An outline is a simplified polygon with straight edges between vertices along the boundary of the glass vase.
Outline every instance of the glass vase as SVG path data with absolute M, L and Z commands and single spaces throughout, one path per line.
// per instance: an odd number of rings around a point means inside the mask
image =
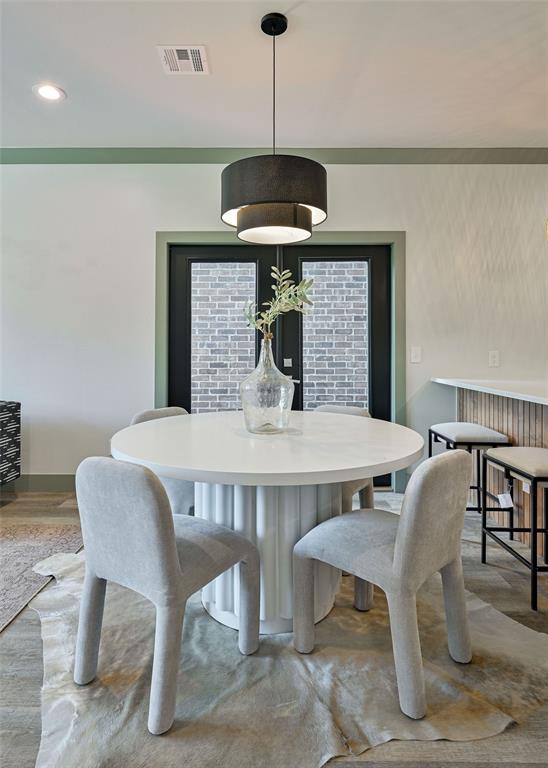
M 257 368 L 240 384 L 240 394 L 246 427 L 249 432 L 259 434 L 269 434 L 282 432 L 288 428 L 290 414 L 294 392 L 294 384 L 289 378 L 279 371 L 275 364 L 272 353 L 271 338 L 264 338 L 261 343 L 261 351 Z

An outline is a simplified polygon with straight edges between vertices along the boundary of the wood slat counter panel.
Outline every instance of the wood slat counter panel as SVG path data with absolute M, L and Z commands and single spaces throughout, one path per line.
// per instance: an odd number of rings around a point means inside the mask
M 457 402 L 457 420 L 481 424 L 504 433 L 508 436 L 513 445 L 548 448 L 548 406 L 470 390 L 459 388 Z M 518 528 L 530 525 L 529 493 L 524 493 L 521 483 L 516 483 L 514 496 L 517 512 L 514 523 Z M 488 487 L 494 494 L 505 491 L 502 473 L 489 469 Z M 490 516 L 500 525 L 507 525 L 507 515 L 502 512 L 491 512 Z M 542 492 L 538 497 L 537 524 L 542 527 Z M 516 538 L 530 545 L 530 534 L 516 534 Z M 538 535 L 538 552 L 543 555 L 543 537 Z

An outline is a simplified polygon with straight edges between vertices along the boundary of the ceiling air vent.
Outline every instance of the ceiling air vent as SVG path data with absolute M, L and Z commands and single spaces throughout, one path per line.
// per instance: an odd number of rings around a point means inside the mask
M 158 51 L 166 74 L 175 75 L 204 75 L 209 73 L 205 46 L 182 44 L 166 46 L 166 45 L 157 46 Z

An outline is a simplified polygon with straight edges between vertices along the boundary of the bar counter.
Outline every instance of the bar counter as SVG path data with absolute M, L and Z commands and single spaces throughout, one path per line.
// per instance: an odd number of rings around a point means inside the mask
M 506 434 L 513 445 L 519 446 L 548 447 L 548 382 L 539 380 L 481 380 L 450 378 L 432 378 L 432 382 L 456 388 L 456 420 L 481 424 Z M 524 527 L 530 524 L 529 494 L 517 482 L 514 497 L 517 514 L 515 518 L 517 527 Z M 493 493 L 500 493 L 504 491 L 500 473 L 494 474 L 490 472 L 488 487 Z M 490 514 L 497 524 L 504 525 L 506 521 L 504 512 Z M 542 526 L 542 497 L 540 493 L 537 514 L 538 525 Z M 530 545 L 530 534 L 515 534 L 517 538 Z M 543 537 L 539 535 L 538 542 L 539 554 L 543 553 Z

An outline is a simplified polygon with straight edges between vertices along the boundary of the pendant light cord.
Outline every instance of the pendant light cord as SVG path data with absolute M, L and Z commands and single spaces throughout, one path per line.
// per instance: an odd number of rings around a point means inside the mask
M 276 35 L 274 34 L 272 35 L 273 47 L 273 71 L 272 90 L 273 88 L 272 97 L 272 144 L 273 146 L 272 151 L 273 155 L 277 154 L 276 153 L 276 142 L 275 123 L 276 101 L 276 44 L 275 46 L 276 39 Z

